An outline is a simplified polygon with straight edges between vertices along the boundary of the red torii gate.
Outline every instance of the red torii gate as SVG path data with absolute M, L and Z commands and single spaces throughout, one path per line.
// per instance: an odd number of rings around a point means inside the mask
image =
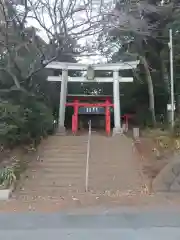
M 77 133 L 78 129 L 78 113 L 79 107 L 104 107 L 105 109 L 105 130 L 108 136 L 111 132 L 111 118 L 110 107 L 114 107 L 114 105 L 111 100 L 111 96 L 104 95 L 104 96 L 89 95 L 83 96 L 85 95 L 68 95 L 68 98 L 73 100 L 71 101 L 73 102 L 68 102 L 67 101 L 66 106 L 70 106 L 74 108 L 74 113 L 72 116 L 72 133 L 75 134 Z M 125 114 L 121 116 L 124 120 L 125 121 L 126 129 L 128 129 L 128 127 L 129 119 L 133 117 L 132 116 L 131 114 Z M 93 100 L 95 99 L 103 102 L 93 102 L 95 103 L 84 102 L 87 101 L 94 99 Z
M 111 97 L 109 96 L 97 96 L 91 95 L 81 96 L 83 95 L 76 96 L 68 95 L 68 97 L 72 98 L 73 101 L 72 102 L 68 102 L 67 101 L 66 106 L 70 106 L 74 108 L 74 113 L 72 116 L 72 131 L 75 135 L 77 133 L 78 129 L 78 111 L 79 107 L 105 107 L 105 130 L 108 136 L 109 134 L 110 136 L 111 128 L 111 122 L 110 111 L 110 107 L 114 107 L 114 105 L 115 104 L 111 103 Z M 94 99 L 99 100 L 104 102 L 98 102 L 94 103 L 84 102 L 82 101 L 91 100 L 89 99 Z

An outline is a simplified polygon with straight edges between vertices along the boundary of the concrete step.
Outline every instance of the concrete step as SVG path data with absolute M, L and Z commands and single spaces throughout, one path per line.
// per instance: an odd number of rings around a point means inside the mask
M 85 168 L 80 169 L 76 169 L 76 170 L 69 168 L 71 169 L 66 169 L 66 171 L 62 170 L 54 171 L 54 169 L 48 169 L 40 171 L 27 172 L 24 176 L 24 181 L 26 180 L 35 178 L 39 179 L 43 179 L 56 178 L 57 176 L 57 179 L 64 178 L 65 180 L 68 179 L 73 179 L 75 177 L 81 178 L 85 177 Z
M 48 162 L 53 162 L 51 163 L 55 164 L 60 162 L 69 164 L 73 163 L 72 164 L 80 162 L 80 163 L 85 161 L 86 160 L 86 156 L 82 155 L 80 156 L 75 156 L 74 158 L 72 157 L 65 157 L 61 158 L 56 156 L 54 157 L 43 157 L 45 158 L 40 157 L 35 161 L 33 162 L 36 163 L 42 164 Z
M 55 163 L 55 161 L 49 162 L 51 161 L 38 162 L 34 164 L 31 163 L 30 167 L 29 165 L 29 169 L 32 169 L 32 171 L 36 169 L 40 171 L 45 168 L 49 167 L 56 168 L 72 168 L 85 167 L 86 163 L 84 159 L 83 161 L 75 162 L 68 162 L 68 160 L 65 164 L 65 162 L 58 161 L 60 162 L 56 161 Z
M 27 199 L 27 200 L 32 198 L 35 197 L 40 197 L 38 198 L 45 197 L 53 198 L 56 197 L 61 197 L 69 195 L 69 196 L 73 198 L 73 195 L 77 195 L 75 194 L 80 193 L 84 194 L 85 190 L 85 188 L 84 187 L 73 189 L 67 189 L 67 187 L 64 188 L 64 187 L 56 189 L 49 188 L 47 187 L 48 188 L 33 189 L 31 190 L 25 189 L 18 192 L 18 195 L 14 194 L 14 197 L 18 198 Z
M 84 176 L 85 174 L 85 170 L 83 167 L 82 169 L 78 169 L 74 170 L 75 169 L 70 169 L 62 170 L 64 169 L 57 171 L 53 171 L 53 169 L 51 169 L 47 174 L 47 171 L 31 172 L 28 174 L 26 174 L 26 178 L 35 178 L 42 179 L 40 178 L 47 179 L 52 177 L 56 178 L 54 177 L 62 178 L 66 176 L 70 177 L 77 176 Z
M 65 179 L 54 180 L 44 179 L 42 182 L 42 180 L 37 183 L 36 182 L 35 180 L 27 181 L 26 184 L 20 185 L 22 188 L 29 189 L 41 189 L 43 186 L 45 189 L 46 185 L 48 187 L 52 186 L 53 187 L 59 188 L 57 187 L 65 187 L 69 188 L 73 187 L 84 186 L 85 184 L 85 179 L 83 184 L 82 179 L 78 178 L 74 178 L 72 179 L 63 180 Z
M 83 150 L 82 149 L 87 147 L 87 142 L 83 143 L 79 143 L 73 144 L 70 143 L 62 145 L 63 144 L 57 144 L 59 143 L 53 144 L 54 143 L 49 144 L 46 146 L 40 146 L 39 149 L 42 150 L 52 150 L 50 149 L 54 150 L 59 149 L 60 151 L 60 149 L 62 150 L 69 149 L 69 148 L 73 151 L 79 150 Z
M 46 152 L 44 153 L 51 152 L 57 153 L 55 152 L 59 153 L 63 152 L 70 153 L 68 152 L 75 153 L 79 153 L 77 152 L 81 153 L 86 152 L 87 148 L 85 147 L 77 149 L 79 148 L 76 148 L 72 149 L 71 146 L 66 147 L 68 148 L 51 148 L 47 149 L 46 147 L 46 149 L 42 149 L 41 152 Z
M 25 189 L 17 190 L 18 192 L 18 196 L 21 195 L 21 196 L 26 195 L 30 195 L 28 196 L 34 195 L 41 196 L 45 195 L 48 196 L 52 196 L 52 197 L 56 195 L 63 196 L 63 195 L 66 196 L 70 194 L 72 196 L 76 194 L 77 193 L 83 193 L 85 192 L 85 188 L 83 185 L 82 187 L 76 186 L 73 188 L 67 188 L 67 186 L 63 187 L 53 188 L 52 186 L 48 187 L 41 186 L 40 188 L 32 189 Z
M 86 156 L 84 156 L 78 157 L 78 156 L 74 158 L 70 158 L 66 157 L 68 158 L 63 157 L 65 158 L 60 158 L 56 157 L 52 158 L 47 157 L 45 158 L 39 158 L 35 163 L 31 162 L 30 165 L 35 165 L 33 164 L 41 166 L 44 164 L 48 163 L 52 163 L 54 165 L 59 164 L 71 166 L 69 165 L 73 164 L 71 165 L 76 165 L 81 164 L 86 162 Z
M 69 183 L 69 184 L 64 183 L 56 185 L 55 184 L 51 184 L 43 185 L 43 184 L 35 186 L 31 185 L 25 186 L 19 186 L 19 191 L 42 191 L 40 190 L 45 191 L 56 191 L 61 192 L 63 190 L 67 191 L 79 189 L 83 189 L 85 188 L 85 184 L 79 184 L 79 182 L 73 184 Z
M 70 184 L 72 185 L 78 182 L 78 183 L 85 182 L 85 174 L 84 176 L 82 175 L 66 175 L 65 177 L 61 177 L 55 176 L 57 177 L 50 176 L 45 178 L 37 177 L 30 177 L 28 180 L 24 181 L 23 185 L 26 186 L 34 184 L 36 186 L 43 185 L 51 183 L 57 183 L 61 185 L 61 184 L 65 185 L 64 184 L 68 185 Z
M 24 184 L 28 183 L 26 182 L 30 182 L 34 181 L 35 184 L 38 184 L 40 180 L 41 181 L 49 181 L 53 180 L 62 181 L 69 181 L 69 180 L 73 181 L 77 179 L 80 179 L 82 182 L 85 178 L 85 171 L 76 171 L 69 170 L 69 171 L 58 173 L 60 172 L 53 172 L 46 175 L 43 173 L 42 172 L 38 174 L 32 175 L 34 174 L 27 175 L 26 178 L 28 180 L 24 180 Z
M 53 153 L 43 153 L 39 155 L 39 159 L 50 159 L 50 160 L 55 158 L 60 159 L 66 158 L 66 159 L 68 158 L 72 160 L 77 159 L 75 160 L 80 159 L 86 157 L 87 153 L 86 155 L 86 152 L 78 153 L 80 152 L 74 153 L 69 152 L 71 153 L 60 152 L 62 153 L 55 153 L 51 152 Z
M 119 163 L 115 162 L 111 161 L 113 162 L 102 161 L 99 159 L 93 162 L 90 160 L 89 159 L 89 163 L 90 167 L 106 168 L 110 166 L 113 168 L 117 167 L 115 168 L 121 168 L 121 165 Z
M 68 171 L 70 169 L 71 172 L 73 169 L 73 168 L 69 167 L 63 167 L 59 165 L 53 166 L 55 165 L 46 165 L 42 167 L 37 167 L 30 170 L 28 171 L 32 173 L 33 173 L 33 171 L 38 173 L 42 173 L 41 172 L 45 175 L 51 173 L 49 172 L 62 173 L 64 170 L 65 172 Z M 82 166 L 74 167 L 74 168 L 74 172 L 85 171 L 85 167 L 84 165 L 80 165 Z
M 73 145 L 68 144 L 67 146 L 60 146 L 62 145 L 58 146 L 53 146 L 55 145 L 41 148 L 42 151 L 47 151 L 45 152 L 50 151 L 65 151 L 67 150 L 73 152 L 81 151 L 85 151 L 85 150 L 87 146 L 87 144 L 83 145 L 71 146 Z
M 45 148 L 43 147 L 47 147 L 49 148 L 51 146 L 62 146 L 60 147 L 67 146 L 76 146 L 80 147 L 82 145 L 86 145 L 88 141 L 88 138 L 82 139 L 75 139 L 77 138 L 73 139 L 69 138 L 69 139 L 60 140 L 60 141 L 57 139 L 53 139 L 52 141 L 52 139 L 46 142 L 45 141 L 42 147 Z
M 80 149 L 74 150 L 72 151 L 70 148 L 70 147 L 67 149 L 62 149 L 64 150 L 59 149 L 55 150 L 57 149 L 51 150 L 52 149 L 48 150 L 44 150 L 40 152 L 42 153 L 39 155 L 46 154 L 50 154 L 48 153 L 53 154 L 66 154 L 64 153 L 72 155 L 73 154 L 86 154 L 87 150 L 86 152 L 86 149 L 78 150 Z
M 110 169 L 111 170 L 104 169 L 106 170 L 102 169 L 103 170 L 99 171 L 96 169 L 93 170 L 92 168 L 89 174 L 90 178 L 92 175 L 92 177 L 96 177 L 97 175 L 97 178 L 101 178 L 105 177 L 103 178 L 115 177 L 113 176 L 117 177 L 121 177 L 119 171 L 116 171 L 118 170 L 114 168 L 114 170 Z
M 40 150 L 40 152 L 57 151 L 61 152 L 65 151 L 74 152 L 78 152 L 76 151 L 82 152 L 87 150 L 87 144 L 78 146 L 76 148 L 74 145 L 74 147 L 70 144 L 66 146 L 53 146 L 55 145 L 47 147 L 39 148 Z
M 57 189 L 63 187 L 72 188 L 76 188 L 77 186 L 77 188 L 85 186 L 85 180 L 83 184 L 82 182 L 82 179 L 72 179 L 74 180 L 64 181 L 57 181 L 59 182 L 55 181 L 45 181 L 45 180 L 41 182 L 38 182 L 36 185 L 35 181 L 30 181 L 25 184 L 27 185 L 22 185 L 21 184 L 22 188 L 31 190 L 36 189 L 48 188 Z
M 37 172 L 42 172 L 40 171 L 44 172 L 44 169 L 46 172 L 49 168 L 50 171 L 52 171 L 56 170 L 61 171 L 61 169 L 67 170 L 69 169 L 73 169 L 74 167 L 75 171 L 79 169 L 83 170 L 84 168 L 85 170 L 85 165 L 84 163 L 78 164 L 71 164 L 68 166 L 69 165 L 64 165 L 60 163 L 53 164 L 48 162 L 46 163 L 40 164 L 36 164 L 36 166 L 31 170 L 35 169 L 34 170 L 36 169 Z
M 38 158 L 35 162 L 34 160 L 35 165 L 37 163 L 42 164 L 48 162 L 52 162 L 53 164 L 56 163 L 62 162 L 62 163 L 66 162 L 69 163 L 73 163 L 84 162 L 86 160 L 86 156 L 82 155 L 81 156 L 69 157 L 68 156 L 66 157 L 67 156 L 61 157 L 56 156 L 54 157 L 38 157 Z
M 84 154 L 71 154 L 73 155 L 67 154 L 66 156 L 65 152 L 62 156 L 62 154 L 58 155 L 59 154 L 55 154 L 51 153 L 53 154 L 44 154 L 40 156 L 39 157 L 37 160 L 38 162 L 38 160 L 41 161 L 50 161 L 52 160 L 53 162 L 53 159 L 57 161 L 65 160 L 69 161 L 67 160 L 72 161 L 76 161 L 86 159 L 86 154 L 82 153 Z
M 87 138 L 83 140 L 78 140 L 78 139 L 74 141 L 71 141 L 70 139 L 66 141 L 60 141 L 56 140 L 52 141 L 48 141 L 39 147 L 43 148 L 47 148 L 45 147 L 49 148 L 51 145 L 51 147 L 58 146 L 62 146 L 60 147 L 67 146 L 72 146 L 72 148 L 75 147 L 81 147 L 87 145 L 88 140 Z

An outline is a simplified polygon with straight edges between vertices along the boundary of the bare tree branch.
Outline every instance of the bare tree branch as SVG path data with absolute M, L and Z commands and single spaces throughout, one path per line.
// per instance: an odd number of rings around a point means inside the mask
M 0 6 L 2 5 L 4 20 L 3 30 L 0 37 L 1 54 L 1 58 L 3 57 L 4 61 L 3 66 L 1 63 L 0 70 L 2 72 L 6 72 L 13 80 L 17 88 L 21 89 L 25 82 L 32 81 L 32 77 L 49 63 L 57 59 L 61 54 L 65 54 L 66 56 L 74 54 L 77 55 L 77 51 L 82 53 L 88 50 L 84 48 L 80 50 L 78 48 L 74 53 L 74 42 L 87 36 L 94 36 L 99 34 L 103 29 L 101 22 L 101 18 L 100 11 L 94 12 L 93 5 L 91 0 L 82 0 L 81 2 L 77 0 L 70 0 L 66 1 L 62 0 L 56 0 L 52 1 L 48 0 L 39 0 L 35 2 L 34 0 L 25 0 L 23 8 L 21 12 L 16 11 L 16 7 L 11 3 L 12 13 L 10 18 L 9 16 L 9 12 L 6 11 L 9 6 L 5 6 L 3 0 L 0 0 Z M 27 23 L 31 18 L 37 21 L 41 28 L 46 34 L 49 41 L 48 43 L 44 42 L 40 37 L 38 37 L 35 28 L 27 28 Z M 32 50 L 36 52 L 33 59 L 31 59 Z M 26 55 L 22 55 L 25 51 Z
M 83 4 L 79 5 L 78 1 L 76 0 L 73 1 L 69 0 L 65 2 L 64 0 L 56 1 L 52 3 L 52 2 L 44 0 L 39 0 L 40 4 L 37 8 L 43 10 L 43 12 L 38 11 L 34 6 L 32 0 L 29 0 L 33 13 L 33 18 L 37 20 L 37 21 L 44 30 L 50 34 L 50 38 L 55 37 L 58 41 L 58 38 L 62 38 L 62 37 L 66 38 L 68 35 L 74 38 L 78 36 L 83 35 L 80 37 L 88 36 L 88 32 L 94 28 L 98 28 L 97 27 L 100 22 L 99 16 L 100 17 L 99 13 L 95 15 L 92 14 L 92 4 L 91 0 L 83 0 Z M 42 17 L 46 14 L 49 21 L 49 27 L 47 27 L 47 22 L 42 21 Z

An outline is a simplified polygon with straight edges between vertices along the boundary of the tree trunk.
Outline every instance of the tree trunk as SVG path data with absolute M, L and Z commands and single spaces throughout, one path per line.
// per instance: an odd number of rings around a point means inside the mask
M 156 122 L 155 109 L 154 97 L 154 93 L 153 84 L 150 71 L 149 72 L 149 68 L 146 58 L 144 56 L 140 56 L 140 59 L 142 63 L 144 66 L 146 74 L 147 81 L 148 85 L 149 101 L 149 108 L 151 113 L 152 121 L 154 127 L 156 126 Z

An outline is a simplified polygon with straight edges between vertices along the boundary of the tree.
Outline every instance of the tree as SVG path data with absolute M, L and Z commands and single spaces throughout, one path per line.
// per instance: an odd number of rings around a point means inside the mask
M 17 89 L 24 91 L 26 86 L 30 83 L 34 74 L 39 71 L 41 65 L 46 51 L 47 45 L 41 38 L 37 36 L 35 28 L 31 27 L 26 27 L 26 20 L 28 9 L 24 10 L 23 16 L 17 12 L 14 6 L 8 1 L 0 1 L 0 5 L 2 10 L 4 20 L 1 24 L 1 34 L 0 38 L 1 42 L 1 52 L 0 75 L 2 80 L 1 82 L 8 90 Z M 3 79 L 6 79 L 6 82 L 3 82 Z M 27 6 L 24 7 L 27 8 Z
M 131 57 L 138 57 L 144 67 L 146 73 L 146 77 L 148 85 L 149 95 L 149 108 L 151 112 L 152 120 L 153 124 L 156 124 L 155 110 L 154 93 L 154 85 L 152 77 L 153 72 L 154 68 L 159 67 L 158 59 L 161 52 L 164 47 L 164 43 L 158 40 L 161 35 L 162 37 L 162 31 L 170 20 L 171 22 L 172 15 L 174 11 L 174 3 L 165 3 L 161 6 L 160 1 L 150 1 L 146 0 L 136 3 L 136 1 L 126 2 L 128 1 L 118 1 L 116 6 L 112 11 L 108 11 L 104 12 L 103 20 L 105 37 L 107 47 L 107 41 L 108 39 L 111 47 L 113 42 L 115 46 L 114 52 L 125 53 Z M 106 46 L 106 51 L 110 51 L 109 50 Z M 113 55 L 112 51 L 109 52 Z
M 55 108 L 56 102 L 59 103 L 59 86 L 55 83 L 49 83 L 46 81 L 47 73 L 44 69 L 47 64 L 54 60 L 75 62 L 78 54 L 86 49 L 80 47 L 77 41 L 84 36 L 93 34 L 95 26 L 99 23 L 97 17 L 92 14 L 91 1 L 85 1 L 79 5 L 78 1 L 70 1 L 66 4 L 63 0 L 52 2 L 44 0 L 40 0 L 36 2 L 25 0 L 21 2 L 21 7 L 19 7 L 19 1 L 15 2 L 10 0 L 0 0 L 0 15 L 1 19 L 0 50 L 1 61 L 0 66 L 0 87 L 1 109 L 9 109 L 9 111 L 3 111 L 5 115 L 0 116 L 0 122 L 1 130 L 6 129 L 6 131 L 0 131 L 0 135 L 1 141 L 5 136 L 5 132 L 9 137 L 7 142 L 11 139 L 15 143 L 38 137 L 47 132 L 52 124 L 52 112 Z M 32 26 L 28 27 L 28 21 L 34 19 L 40 27 L 47 35 L 47 39 L 43 40 L 39 35 L 39 29 Z M 78 20 L 76 16 L 80 14 L 86 16 L 82 19 Z M 36 128 L 32 126 L 37 124 L 37 122 L 41 124 Z M 47 21 L 46 16 L 50 22 L 50 26 L 47 25 Z M 17 110 L 16 115 L 10 113 Z M 59 71 L 54 73 L 59 75 Z M 3 124 L 5 123 L 7 129 Z M 42 115 L 44 120 L 42 121 Z M 45 121 L 47 118 L 48 122 Z
M 41 0 L 34 2 L 28 0 L 24 0 L 23 5 L 23 10 L 20 11 L 17 6 L 13 1 L 7 0 L 6 1 L 0 0 L 1 17 L 3 20 L 1 26 L 1 54 L 2 64 L 0 69 L 2 74 L 12 79 L 16 88 L 22 90 L 24 84 L 32 84 L 32 78 L 35 74 L 46 66 L 50 62 L 56 59 L 61 61 L 74 55 L 72 61 L 76 55 L 77 56 L 81 50 L 76 41 L 87 34 L 93 34 L 94 27 L 97 26 L 98 22 L 93 20 L 96 16 L 91 16 L 91 7 L 90 0 L 79 5 L 77 1 L 69 1 L 66 6 L 63 0 L 52 2 L 44 0 Z M 38 30 L 33 27 L 27 27 L 27 22 L 31 19 L 35 19 L 39 25 L 44 31 L 47 36 L 46 42 L 38 36 Z M 86 16 L 80 22 L 75 19 L 81 12 Z M 49 27 L 46 23 L 49 22 Z M 46 17 L 48 21 L 45 20 Z
M 66 45 L 67 47 L 67 42 L 71 43 L 71 41 L 77 41 L 85 37 L 94 35 L 96 31 L 96 33 L 102 31 L 99 29 L 100 15 L 98 11 L 98 13 L 94 12 L 93 7 L 93 1 L 89 0 L 77 1 L 79 0 L 67 0 L 66 2 L 63 0 L 54 0 L 53 2 L 49 0 L 38 0 L 35 4 L 33 0 L 28 0 L 29 6 L 31 10 L 31 14 L 30 18 L 34 19 L 45 32 L 49 41 L 56 47 L 55 49 L 56 53 L 61 52 Z M 86 49 L 81 49 L 79 45 L 76 45 L 76 48 L 74 54 L 79 54 L 79 52 L 83 51 Z M 67 53 L 68 48 L 66 48 Z
M 15 144 L 30 141 L 33 139 L 39 138 L 45 134 L 50 130 L 52 130 L 53 122 L 52 112 L 53 106 L 46 101 L 50 95 L 49 90 L 47 86 L 50 85 L 46 80 L 47 74 L 41 70 L 45 67 L 44 60 L 47 59 L 53 59 L 53 46 L 42 40 L 42 38 L 37 35 L 37 30 L 33 27 L 27 27 L 27 22 L 29 10 L 26 1 L 25 3 L 23 11 L 19 11 L 16 5 L 9 1 L 0 1 L 1 17 L 2 21 L 0 26 L 1 30 L 0 39 L 0 54 L 1 58 L 0 69 L 0 105 L 1 109 L 0 124 L 0 142 L 6 144 Z M 64 51 L 60 57 L 65 56 Z M 69 47 L 69 52 L 73 47 Z M 14 114 L 15 111 L 18 114 Z

